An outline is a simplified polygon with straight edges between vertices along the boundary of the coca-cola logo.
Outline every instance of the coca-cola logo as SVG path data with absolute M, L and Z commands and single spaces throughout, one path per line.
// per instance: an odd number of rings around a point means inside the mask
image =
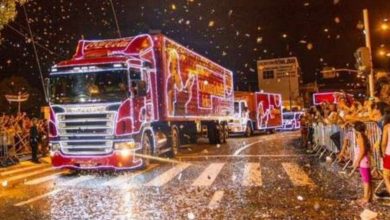
M 123 48 L 128 46 L 129 42 L 124 40 L 120 40 L 118 41 L 108 41 L 90 42 L 86 42 L 85 47 L 84 45 L 84 50 L 100 49 L 115 48 Z

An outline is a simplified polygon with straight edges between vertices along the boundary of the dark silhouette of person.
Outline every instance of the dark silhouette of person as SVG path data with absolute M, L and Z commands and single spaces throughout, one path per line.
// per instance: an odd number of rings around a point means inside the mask
M 30 144 L 32 151 L 32 162 L 36 163 L 40 163 L 40 161 L 38 159 L 38 150 L 39 136 L 39 132 L 37 126 L 37 120 L 38 119 L 34 118 L 32 120 L 32 125 L 30 129 Z

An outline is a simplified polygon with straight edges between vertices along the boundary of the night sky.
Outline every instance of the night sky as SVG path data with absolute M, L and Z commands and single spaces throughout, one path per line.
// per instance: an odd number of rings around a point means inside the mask
M 389 48 L 390 29 L 387 33 L 381 33 L 378 29 L 379 22 L 386 18 L 390 18 L 390 0 L 217 0 L 112 0 L 116 10 L 122 36 L 130 36 L 155 30 L 160 30 L 169 37 L 234 71 L 236 75 L 236 88 L 243 90 L 257 90 L 256 60 L 289 56 L 297 56 L 302 69 L 304 82 L 314 81 L 318 72 L 325 66 L 354 68 L 354 51 L 360 46 L 364 46 L 364 37 L 362 29 L 362 9 L 368 7 L 371 15 L 373 47 L 376 51 L 381 45 Z M 33 0 L 25 6 L 30 19 L 32 29 L 38 43 L 38 51 L 44 74 L 47 77 L 50 66 L 61 60 L 70 58 L 74 52 L 79 38 L 92 39 L 114 38 L 118 36 L 111 7 L 109 0 Z M 0 80 L 11 75 L 25 76 L 32 85 L 40 89 L 39 75 L 28 33 L 25 17 L 20 6 L 17 19 L 2 31 L 0 47 Z M 388 58 L 380 58 L 375 57 L 376 68 L 388 68 Z

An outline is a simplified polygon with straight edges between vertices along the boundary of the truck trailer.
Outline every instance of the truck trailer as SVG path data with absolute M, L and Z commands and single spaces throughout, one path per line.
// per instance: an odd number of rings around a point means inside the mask
M 181 145 L 195 142 L 199 136 L 207 137 L 211 144 L 225 143 L 228 133 L 227 123 L 233 113 L 234 97 L 232 72 L 161 34 L 152 35 L 142 34 L 132 37 L 104 40 L 80 40 L 75 53 L 71 59 L 60 62 L 52 67 L 48 81 L 47 91 L 50 110 L 49 131 L 52 163 L 54 167 L 76 169 L 130 169 L 148 166 L 154 155 L 166 154 L 172 157 L 176 155 Z
M 269 131 L 273 131 L 278 128 L 282 127 L 282 99 L 281 94 L 261 92 L 253 92 L 235 91 L 234 112 L 234 117 L 229 123 L 229 133 L 233 135 L 238 134 L 243 134 L 246 136 L 251 136 L 254 132 Z

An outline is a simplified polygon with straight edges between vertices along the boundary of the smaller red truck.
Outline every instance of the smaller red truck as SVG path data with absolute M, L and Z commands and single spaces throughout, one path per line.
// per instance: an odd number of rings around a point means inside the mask
M 261 131 L 274 131 L 274 129 L 281 127 L 283 119 L 282 116 L 282 99 L 280 94 L 273 93 L 259 92 L 250 92 L 236 91 L 234 95 L 235 100 L 234 103 L 234 117 L 229 123 L 229 134 L 244 134 L 247 136 L 251 136 L 254 132 Z
M 313 104 L 315 105 L 319 105 L 323 103 L 333 104 L 337 104 L 341 98 L 346 98 L 346 100 L 348 103 L 352 103 L 354 98 L 353 95 L 339 92 L 321 92 L 319 93 L 314 93 L 313 96 Z

